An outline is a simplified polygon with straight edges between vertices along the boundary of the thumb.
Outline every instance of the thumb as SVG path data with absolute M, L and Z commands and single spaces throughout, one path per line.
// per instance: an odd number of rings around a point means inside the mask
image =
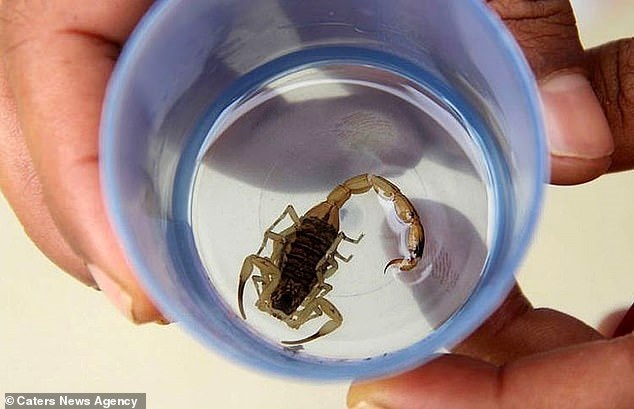
M 612 158 L 610 171 L 634 170 L 634 38 L 617 41 L 587 51 L 586 59 L 589 69 L 591 82 L 598 98 L 607 116 L 613 136 L 615 149 Z
M 552 182 L 561 184 L 583 182 L 605 173 L 634 169 L 634 39 L 623 39 L 586 51 L 584 57 L 588 80 L 580 74 L 567 75 L 559 73 L 541 84 L 541 92 L 544 105 L 552 162 Z
M 597 409 L 601 408 L 630 409 L 634 406 L 634 389 L 631 384 L 634 379 L 634 367 L 632 363 L 634 347 L 634 336 L 630 336 L 581 344 L 523 358 L 500 368 L 465 356 L 445 355 L 424 366 L 388 379 L 369 381 L 353 385 L 347 397 L 348 407 L 356 409 L 437 409 L 441 408 L 466 409 L 543 408 L 574 409 Z
M 574 15 L 569 0 L 532 1 L 520 0 L 491 0 L 487 3 L 499 14 L 516 38 L 535 74 L 540 86 L 551 156 L 551 182 L 558 184 L 571 184 L 584 182 L 598 177 L 610 168 L 614 146 L 611 130 L 601 104 L 594 91 L 586 61 L 586 55 L 579 38 Z

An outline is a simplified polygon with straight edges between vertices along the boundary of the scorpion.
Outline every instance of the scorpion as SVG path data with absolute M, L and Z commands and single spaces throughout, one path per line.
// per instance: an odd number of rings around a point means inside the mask
M 327 196 L 326 200 L 309 209 L 303 216 L 299 217 L 293 206 L 289 204 L 282 213 L 264 233 L 262 242 L 257 252 L 246 257 L 241 268 L 238 286 L 238 304 L 241 317 L 246 320 L 243 302 L 244 288 L 250 276 L 257 292 L 256 308 L 282 321 L 293 329 L 297 329 L 310 320 L 325 315 L 329 318 L 313 335 L 294 341 L 281 341 L 286 345 L 299 345 L 328 335 L 343 324 L 343 316 L 325 296 L 334 288 L 325 281 L 339 269 L 337 259 L 348 263 L 353 256 L 344 257 L 337 250 L 342 241 L 358 244 L 363 237 L 363 233 L 357 238 L 352 238 L 340 231 L 339 211 L 352 195 L 362 194 L 372 189 L 382 198 L 392 202 L 398 219 L 408 226 L 406 241 L 408 255 L 388 262 L 383 272 L 395 264 L 402 271 L 408 271 L 414 268 L 422 256 L 425 239 L 424 232 L 420 219 L 414 206 L 398 187 L 383 177 L 370 174 L 362 174 L 350 178 L 335 187 Z M 280 232 L 273 231 L 285 217 L 290 217 L 292 225 Z M 261 255 L 269 240 L 273 243 L 269 258 Z M 252 275 L 255 267 L 260 271 L 261 275 Z

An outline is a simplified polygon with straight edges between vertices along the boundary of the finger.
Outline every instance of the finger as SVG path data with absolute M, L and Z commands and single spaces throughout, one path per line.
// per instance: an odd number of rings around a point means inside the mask
M 614 332 L 614 336 L 617 337 L 632 333 L 634 330 L 634 303 L 625 313 L 617 327 Z
M 102 103 L 106 85 L 121 46 L 140 17 L 149 5 L 149 1 L 126 1 L 86 2 L 79 0 L 62 0 L 54 2 L 38 2 L 14 1 L 3 4 L 3 47 L 9 84 L 15 98 L 18 116 L 37 173 L 42 186 L 43 197 L 59 230 L 76 253 L 86 261 L 90 271 L 99 286 L 125 315 L 136 322 L 142 322 L 160 319 L 160 315 L 129 269 L 107 220 L 100 191 L 98 168 L 98 130 Z
M 15 110 L 15 105 L 9 92 L 2 68 L 0 66 L 0 189 L 24 227 L 26 233 L 43 253 L 57 265 L 85 284 L 92 286 L 96 285 L 82 260 L 73 251 L 58 231 L 44 202 L 39 178 L 35 171 L 19 126 Z
M 537 78 L 540 86 L 551 156 L 551 182 L 559 184 L 581 183 L 597 177 L 606 172 L 610 167 L 614 145 L 606 117 L 588 79 L 589 74 L 585 62 L 585 54 L 579 38 L 573 11 L 568 0 L 529 1 L 525 0 L 491 0 L 487 3 L 500 15 L 516 38 Z
M 576 409 L 625 409 L 634 407 L 634 335 L 607 341 L 599 341 L 575 346 L 521 359 L 501 368 L 466 357 L 451 355 L 442 357 L 427 365 L 389 379 L 359 383 L 352 386 L 348 395 L 349 408 L 418 409 L 541 408 Z
M 608 119 L 614 140 L 615 148 L 611 164 L 610 171 L 618 171 L 634 169 L 634 39 L 630 38 L 614 42 L 588 51 L 587 58 L 590 71 L 590 80 Z
M 482 326 L 451 351 L 479 359 L 497 365 L 501 365 L 519 358 L 575 344 L 604 339 L 599 332 L 577 319 L 557 311 L 545 308 L 534 309 L 522 293 L 519 287 L 515 286 L 502 304 L 485 322 Z

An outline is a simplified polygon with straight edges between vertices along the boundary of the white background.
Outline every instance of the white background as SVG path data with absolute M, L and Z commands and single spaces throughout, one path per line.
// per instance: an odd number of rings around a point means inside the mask
M 163 327 L 149 325 L 137 327 L 126 322 L 101 294 L 67 277 L 46 259 L 26 237 L 4 199 L 0 199 L 0 387 L 0 394 L 7 392 L 147 392 L 148 409 L 209 407 L 214 408 L 306 409 L 345 408 L 346 383 L 319 385 L 277 379 L 239 367 L 205 350 L 174 325 Z M 628 307 L 634 300 L 634 173 L 605 176 L 598 181 L 575 188 L 550 188 L 538 234 L 520 273 L 520 282 L 536 305 L 554 307 L 579 317 L 592 325 L 597 325 L 611 312 Z M 584 42 L 588 46 L 634 34 L 634 3 L 630 0 L 575 0 Z

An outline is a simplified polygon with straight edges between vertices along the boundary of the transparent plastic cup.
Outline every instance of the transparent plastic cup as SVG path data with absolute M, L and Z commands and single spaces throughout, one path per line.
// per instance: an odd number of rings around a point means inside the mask
M 313 379 L 343 379 L 382 376 L 421 364 L 465 338 L 498 306 L 514 283 L 514 273 L 529 244 L 540 208 L 547 166 L 544 136 L 534 79 L 511 35 L 481 1 L 409 0 L 384 1 L 175 0 L 157 2 L 139 24 L 123 50 L 107 91 L 101 132 L 102 176 L 108 211 L 123 248 L 139 278 L 162 312 L 211 348 L 242 363 L 279 374 Z M 336 247 L 320 226 L 310 238 L 299 230 L 316 207 L 343 181 L 365 173 L 388 179 L 395 187 L 373 189 L 374 178 L 360 178 L 369 183 L 335 208 L 341 224 L 327 223 L 335 231 L 360 241 L 344 240 Z M 418 265 L 407 272 L 389 261 L 414 255 Z M 281 278 L 302 288 L 296 291 L 280 287 Z M 397 192 L 408 200 L 397 204 L 388 198 Z M 283 210 L 291 208 L 304 219 L 294 220 Z M 412 215 L 417 215 L 425 234 L 417 230 Z M 299 251 L 301 239 L 312 245 Z

